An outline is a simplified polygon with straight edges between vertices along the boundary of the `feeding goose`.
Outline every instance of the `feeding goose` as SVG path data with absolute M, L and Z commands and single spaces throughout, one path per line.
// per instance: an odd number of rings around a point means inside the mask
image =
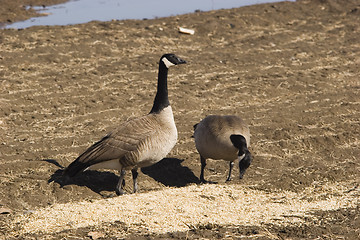
M 200 180 L 203 184 L 207 182 L 204 178 L 204 171 L 206 164 L 206 159 L 210 158 L 215 160 L 222 159 L 230 162 L 229 173 L 226 181 L 231 181 L 231 172 L 233 168 L 234 162 L 238 157 L 239 161 L 240 179 L 243 178 L 245 172 L 251 163 L 251 155 L 248 149 L 250 142 L 250 131 L 247 125 L 240 117 L 229 115 L 224 116 L 216 115 L 209 115 L 199 122 L 198 124 L 194 125 L 194 135 L 196 147 L 200 155 L 201 163 L 201 169 Z
M 131 170 L 133 179 L 133 191 L 136 192 L 138 188 L 137 183 L 138 168 L 149 166 L 156 163 L 165 157 L 172 149 L 177 141 L 177 131 L 171 106 L 168 97 L 167 79 L 169 67 L 187 62 L 173 54 L 166 54 L 160 57 L 157 87 L 156 95 L 150 113 L 144 116 L 127 121 L 91 146 L 84 152 L 64 170 L 64 175 L 71 177 L 82 171 L 90 169 L 114 169 L 120 171 L 120 177 L 116 187 L 116 193 L 121 196 L 124 192 L 123 187 L 126 170 Z

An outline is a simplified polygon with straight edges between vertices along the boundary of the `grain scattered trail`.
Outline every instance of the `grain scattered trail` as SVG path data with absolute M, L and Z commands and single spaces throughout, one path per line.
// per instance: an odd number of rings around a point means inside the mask
M 311 214 L 317 211 L 326 211 L 354 207 L 359 204 L 360 190 L 356 184 L 329 184 L 314 185 L 305 189 L 301 192 L 281 191 L 268 192 L 256 190 L 252 186 L 229 185 L 193 185 L 182 188 L 164 188 L 163 190 L 137 194 L 131 194 L 118 197 L 92 201 L 85 201 L 73 203 L 57 204 L 28 213 L 16 215 L 9 227 L 21 226 L 17 233 L 23 234 L 36 233 L 54 233 L 66 230 L 100 225 L 107 222 L 114 222 L 118 221 L 124 223 L 128 228 L 135 229 L 139 228 L 143 231 L 160 234 L 168 232 L 186 231 L 199 225 L 210 224 L 241 226 L 259 226 L 264 224 L 293 225 L 298 226 L 309 221 L 318 221 L 316 215 Z

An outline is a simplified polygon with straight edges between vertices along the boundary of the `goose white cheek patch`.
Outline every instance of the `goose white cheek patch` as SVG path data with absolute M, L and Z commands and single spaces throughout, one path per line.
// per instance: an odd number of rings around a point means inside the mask
M 245 152 L 243 155 L 239 156 L 238 157 L 239 161 L 243 160 L 245 156 Z
M 168 59 L 164 57 L 162 60 L 168 69 L 171 65 L 172 66 L 176 64 L 171 63 Z

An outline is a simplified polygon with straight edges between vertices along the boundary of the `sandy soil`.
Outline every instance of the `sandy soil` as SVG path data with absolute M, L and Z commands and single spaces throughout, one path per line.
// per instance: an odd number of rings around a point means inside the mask
M 34 27 L 22 30 L 0 29 L 0 40 L 0 239 L 37 238 L 57 239 L 98 238 L 155 239 L 215 238 L 240 239 L 358 239 L 360 235 L 359 187 L 360 181 L 360 82 L 359 78 L 360 52 L 360 1 L 315 0 L 260 5 L 228 10 L 196 13 L 152 20 L 97 22 L 71 26 Z M 169 91 L 180 139 L 168 158 L 155 165 L 142 170 L 139 176 L 140 193 L 119 197 L 113 195 L 119 173 L 108 171 L 91 171 L 81 174 L 65 185 L 61 177 L 62 170 L 84 150 L 114 127 L 130 117 L 146 114 L 150 110 L 156 88 L 157 64 L 159 57 L 165 52 L 173 52 L 187 60 L 189 64 L 171 68 L 169 78 Z M 209 161 L 205 175 L 208 179 L 220 182 L 215 185 L 198 185 L 200 163 L 192 137 L 192 126 L 208 114 L 236 114 L 242 116 L 250 126 L 252 137 L 251 151 L 254 157 L 253 163 L 242 180 L 237 179 L 238 172 L 234 170 L 234 181 L 225 184 L 228 164 L 222 161 Z M 195 29 L 195 35 L 184 35 L 177 32 L 179 26 Z M 11 15 L 15 11 L 10 3 L 4 7 L 3 0 L 0 11 Z M 131 185 L 127 183 L 126 191 L 131 192 Z M 126 182 L 132 183 L 129 173 Z

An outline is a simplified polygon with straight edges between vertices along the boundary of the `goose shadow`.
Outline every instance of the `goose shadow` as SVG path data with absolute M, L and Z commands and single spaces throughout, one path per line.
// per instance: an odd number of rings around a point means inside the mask
M 183 187 L 191 183 L 200 183 L 200 181 L 188 167 L 181 165 L 184 160 L 176 158 L 165 158 L 157 163 L 148 167 L 141 168 L 142 173 L 147 175 L 157 181 L 169 187 Z
M 48 180 L 48 183 L 54 182 L 59 184 L 61 188 L 65 186 L 70 185 L 84 186 L 99 194 L 103 191 L 114 191 L 119 178 L 116 174 L 111 172 L 101 171 L 90 170 L 80 173 L 73 177 L 65 177 L 63 174 L 65 168 L 59 164 L 56 160 L 52 159 L 44 159 L 43 161 L 50 163 L 60 168 L 53 173 Z
M 63 176 L 64 168 L 55 159 L 45 159 L 43 160 L 60 168 L 55 171 L 49 178 L 48 183 L 54 182 L 59 184 L 61 188 L 68 185 L 84 186 L 101 195 L 101 191 L 114 191 L 120 177 L 114 173 L 105 171 L 88 170 L 70 178 Z M 184 160 L 175 158 L 164 158 L 163 160 L 149 167 L 141 168 L 141 172 L 166 186 L 177 187 L 183 187 L 191 183 L 199 183 L 199 180 L 189 168 L 181 165 Z

